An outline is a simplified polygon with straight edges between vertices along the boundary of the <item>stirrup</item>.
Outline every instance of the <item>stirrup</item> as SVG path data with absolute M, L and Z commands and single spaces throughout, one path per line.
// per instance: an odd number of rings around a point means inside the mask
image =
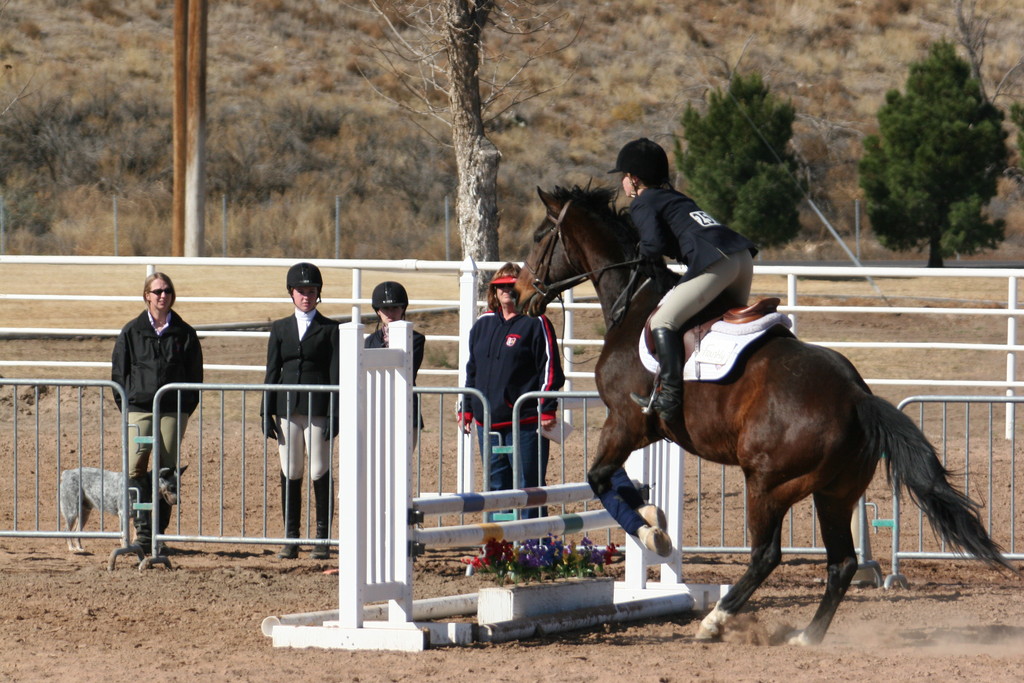
M 644 397 L 634 393 L 630 393 L 631 399 L 641 407 L 641 412 L 646 415 L 655 414 L 661 419 L 666 422 L 676 417 L 676 413 L 682 409 L 682 402 L 678 401 L 673 405 L 669 407 L 662 405 L 657 405 L 662 394 L 660 388 L 652 392 L 649 397 Z
M 653 405 L 658 392 L 653 391 L 650 395 L 646 397 L 636 393 L 631 393 L 630 395 L 631 399 L 641 407 L 641 412 L 646 415 L 653 413 Z

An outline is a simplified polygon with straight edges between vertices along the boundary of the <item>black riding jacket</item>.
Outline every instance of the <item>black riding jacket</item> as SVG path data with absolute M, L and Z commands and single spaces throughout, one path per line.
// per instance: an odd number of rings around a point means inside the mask
M 412 334 L 413 350 L 413 384 L 415 385 L 417 375 L 424 357 L 425 345 L 425 336 L 421 333 L 413 330 Z M 369 349 L 375 349 L 386 348 L 384 341 L 383 328 L 378 328 L 375 332 L 367 336 L 364 341 L 364 348 Z M 421 428 L 423 427 L 423 422 L 420 407 L 419 395 L 413 395 L 413 413 L 416 417 L 414 424 Z
M 303 337 L 299 339 L 297 322 L 294 314 L 273 322 L 268 343 L 265 384 L 301 384 L 338 386 L 339 379 L 338 323 L 317 311 Z M 301 392 L 269 392 L 268 404 L 260 412 L 266 416 L 277 415 L 283 418 L 289 415 L 328 416 L 330 412 L 331 394 L 327 392 Z
M 690 197 L 673 189 L 651 188 L 645 190 L 630 203 L 630 215 L 639 233 L 641 254 L 652 259 L 660 259 L 667 255 L 687 267 L 686 279 L 692 278 L 723 257 L 747 249 L 756 256 L 757 250 L 753 242 L 722 224 L 701 209 Z
M 124 388 L 128 403 L 128 410 L 138 412 L 151 412 L 156 391 L 168 383 L 201 383 L 203 379 L 203 358 L 201 346 L 195 330 L 176 313 L 172 312 L 168 328 L 159 337 L 151 324 L 148 311 L 143 311 L 139 316 L 125 325 L 116 340 L 112 356 L 111 379 Z M 181 395 L 181 410 L 191 416 L 199 402 L 199 391 L 183 391 Z M 161 413 L 168 414 L 177 411 L 177 392 L 164 393 L 160 406 Z M 123 411 L 119 394 L 115 392 L 114 397 L 119 409 Z

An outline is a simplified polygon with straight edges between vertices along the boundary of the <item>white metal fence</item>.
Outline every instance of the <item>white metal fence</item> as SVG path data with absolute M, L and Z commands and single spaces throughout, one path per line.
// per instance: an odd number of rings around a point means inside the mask
M 210 536 L 226 541 L 256 538 L 261 544 L 280 542 L 274 472 L 276 460 L 252 419 L 264 365 L 234 361 L 231 351 L 236 345 L 265 344 L 266 332 L 237 328 L 259 326 L 235 311 L 242 303 L 276 307 L 277 317 L 291 309 L 279 283 L 292 259 L 191 259 L 36 257 L 0 257 L 0 340 L 97 337 L 114 339 L 116 325 L 95 325 L 93 316 L 75 314 L 78 304 L 137 309 L 143 276 L 156 268 L 172 273 L 180 291 L 199 292 L 211 270 L 235 274 L 241 296 L 227 295 L 215 280 L 209 288 L 221 296 L 181 296 L 175 306 L 185 311 L 204 310 L 212 322 L 200 326 L 203 339 L 221 342 L 228 350 L 222 363 L 209 360 L 206 367 L 249 382 L 230 392 L 226 386 L 208 386 L 199 412 L 190 425 L 182 455 L 200 464 L 186 475 L 186 504 L 177 509 L 172 533 L 180 529 L 182 512 L 196 517 L 181 537 Z M 780 296 L 801 338 L 852 354 L 869 383 L 879 392 L 904 387 L 919 395 L 929 387 L 1012 394 L 1021 386 L 1014 357 L 1023 348 L 1017 343 L 1016 324 L 1022 313 L 1017 283 L 1024 269 L 942 269 L 755 266 L 755 294 Z M 445 367 L 427 360 L 419 375 L 425 400 L 432 391 L 431 422 L 417 447 L 414 488 L 417 492 L 475 490 L 472 471 L 464 471 L 463 440 L 449 422 L 465 362 L 467 334 L 478 312 L 477 284 L 482 272 L 499 267 L 497 263 L 339 260 L 317 262 L 328 279 L 343 280 L 347 295 L 325 297 L 322 311 L 359 316 L 369 311 L 368 291 L 377 280 L 429 278 L 428 284 L 412 288 L 411 319 L 442 309 L 458 315 L 458 334 L 450 333 L 454 323 L 427 335 L 427 346 L 458 345 L 458 362 Z M 106 420 L 94 398 L 69 408 L 59 408 L 69 395 L 39 399 L 39 388 L 9 387 L 11 412 L 0 409 L 0 426 L 35 424 L 12 442 L 18 471 L 36 472 L 19 480 L 13 514 L 0 519 L 0 531 L 60 536 L 55 487 L 60 464 L 84 461 L 120 445 L 114 420 Z M 686 488 L 687 516 L 685 551 L 743 552 L 747 546 L 740 472 L 693 460 Z M 559 319 L 567 364 L 582 355 L 592 361 L 600 344 L 600 326 L 594 324 L 592 289 L 568 293 L 563 308 L 550 313 Z M 15 353 L 0 351 L 0 365 L 31 378 L 44 368 L 51 372 L 94 371 L 102 378 L 109 374 L 109 347 L 92 359 L 67 359 L 44 353 L 33 343 Z M 604 409 L 591 403 L 571 409 L 584 469 Z M 809 505 L 792 514 L 786 544 L 793 551 L 818 549 Z M 107 446 L 69 440 L 67 434 L 95 414 L 106 424 Z M 869 494 L 873 533 L 883 533 L 891 508 L 884 485 Z M 1014 401 L 993 401 L 992 419 L 1005 423 L 1001 440 L 1014 438 Z M 42 281 L 19 277 L 18 268 L 74 266 L 75 278 L 55 275 Z M 548 482 L 582 481 L 583 470 L 569 469 L 563 448 L 561 466 L 555 453 Z M 38 326 L 42 306 L 65 307 L 67 326 Z M 892 293 L 908 278 L 931 283 L 926 296 Z M 893 335 L 891 324 L 873 338 L 874 322 L 883 317 L 895 318 L 909 331 Z M 104 291 L 103 272 L 117 268 L 130 283 Z M 245 282 L 245 274 L 256 267 L 275 275 L 274 283 Z M 930 439 L 940 443 L 951 422 L 924 425 Z M 56 428 L 56 453 L 38 448 L 39 436 Z M 584 388 L 592 373 L 569 365 L 565 374 Z M 995 535 L 1018 547 L 1013 513 L 1006 534 L 997 526 Z M 895 359 L 879 364 L 875 357 L 884 349 Z M 231 487 L 240 492 L 240 503 L 224 497 Z M 914 557 L 904 544 L 894 559 Z M 20 305 L 38 315 L 11 313 Z M 97 286 L 83 286 L 94 272 Z
M 1010 404 L 1024 403 L 1024 397 L 936 396 L 913 396 L 902 401 L 899 407 L 910 416 L 929 437 L 955 486 L 979 504 L 982 521 L 993 540 L 1003 548 L 1008 559 L 1024 561 L 1024 522 L 1020 517 L 1020 491 L 1024 489 L 1024 470 L 1018 457 L 1019 441 L 1016 434 L 1024 432 L 1024 420 L 1019 415 L 1007 439 L 999 433 L 999 413 Z M 951 560 L 963 558 L 934 534 L 920 509 L 895 496 L 888 502 L 890 515 L 879 507 L 871 525 L 892 530 L 891 571 L 885 580 L 886 587 L 908 583 L 901 569 L 905 560 Z
M 754 295 L 782 297 L 780 310 L 790 315 L 796 333 L 805 340 L 851 354 L 885 349 L 898 351 L 907 359 L 876 370 L 869 355 L 853 358 L 870 386 L 949 387 L 1010 391 L 1024 387 L 1018 376 L 1015 356 L 1024 349 L 1018 341 L 1017 322 L 1024 313 L 1018 286 L 1024 269 L 800 266 L 755 265 Z M 83 302 L 124 306 L 124 302 L 140 302 L 139 287 L 146 274 L 160 268 L 177 279 L 179 292 L 243 290 L 244 295 L 181 295 L 175 304 L 188 318 L 195 308 L 224 312 L 199 330 L 202 338 L 262 337 L 268 333 L 241 329 L 259 324 L 236 317 L 239 305 L 255 304 L 288 314 L 282 276 L 295 259 L 26 256 L 0 256 L 0 339 L 41 336 L 72 337 L 115 337 L 121 323 L 100 328 L 74 313 Z M 456 367 L 424 367 L 420 376 L 440 376 L 443 382 L 458 385 L 468 354 L 466 334 L 478 314 L 477 284 L 481 275 L 501 266 L 498 262 L 336 259 L 316 261 L 327 277 L 335 277 L 348 291 L 343 296 L 334 295 L 340 287 L 329 288 L 320 309 L 329 314 L 356 317 L 372 313 L 368 294 L 374 283 L 363 283 L 366 272 L 382 279 L 432 278 L 426 289 L 438 296 L 414 296 L 410 312 L 444 309 L 458 312 L 458 333 L 428 334 L 428 343 L 460 345 Z M 554 314 L 563 314 L 561 341 L 567 359 L 601 346 L 601 327 L 576 325 L 579 314 L 600 308 L 587 284 L 569 292 Z M 942 351 L 969 353 L 984 360 L 975 363 L 976 377 L 955 379 L 927 359 Z M 40 357 L 19 359 L 0 357 L 0 367 L 69 368 L 107 368 L 108 359 L 66 360 Z M 879 317 L 903 319 L 918 338 L 869 337 L 871 319 Z M 114 267 L 127 274 L 107 292 L 80 293 L 83 277 L 99 276 Z M 19 267 L 76 266 L 74 279 L 60 278 L 60 267 L 44 282 L 19 278 Z M 60 327 L 36 325 L 46 315 L 16 315 L 14 303 L 29 311 L 54 306 L 67 312 Z M 895 294 L 893 283 L 908 279 L 927 283 L 927 296 Z M 241 372 L 263 371 L 263 365 L 225 362 L 207 365 L 211 369 Z M 246 269 L 271 269 L 273 283 L 244 281 Z M 239 273 L 230 288 L 208 276 L 212 268 L 221 274 Z M 568 381 L 592 378 L 592 372 L 567 369 Z M 841 327 L 826 323 L 842 318 Z M 975 332 L 965 339 L 965 329 Z

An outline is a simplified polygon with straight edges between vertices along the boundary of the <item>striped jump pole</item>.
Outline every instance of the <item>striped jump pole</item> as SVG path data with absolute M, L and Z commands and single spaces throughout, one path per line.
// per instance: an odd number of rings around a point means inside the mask
M 456 514 L 543 506 L 592 501 L 597 501 L 590 486 L 584 482 L 577 482 L 549 486 L 481 492 L 471 492 L 414 498 L 413 505 L 423 516 L 433 515 Z
M 618 525 L 607 511 L 602 509 L 582 513 L 543 517 L 534 519 L 464 525 L 423 529 L 416 529 L 413 533 L 414 540 L 426 547 L 454 547 L 482 545 L 492 540 L 499 541 L 520 542 L 528 539 L 558 536 L 596 529 L 610 528 Z

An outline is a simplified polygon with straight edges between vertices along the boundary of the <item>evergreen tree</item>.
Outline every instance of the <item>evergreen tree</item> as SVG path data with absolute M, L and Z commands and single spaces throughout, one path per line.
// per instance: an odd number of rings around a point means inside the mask
M 676 149 L 677 166 L 684 174 L 687 190 L 708 213 L 763 247 L 783 244 L 794 238 L 799 229 L 797 206 L 803 192 L 795 179 L 796 162 L 787 150 L 795 114 L 792 104 L 778 102 L 770 93 L 758 73 L 746 77 L 737 75 L 730 83 L 728 91 L 715 90 L 710 94 L 706 115 L 688 106 L 681 119 L 687 144 L 686 150 Z
M 1018 127 L 1017 141 L 1017 145 L 1019 160 L 1019 167 L 1024 171 L 1024 104 L 1016 103 L 1011 106 L 1011 121 Z
M 978 82 L 971 77 L 970 66 L 956 55 L 953 44 L 944 41 L 933 44 L 928 58 L 911 65 L 905 95 L 895 90 L 887 92 L 886 103 L 878 112 L 879 134 L 865 138 L 865 152 L 860 164 L 860 184 L 865 194 L 866 210 L 876 235 L 884 246 L 895 251 L 928 247 L 928 267 L 942 267 L 943 259 L 955 253 L 968 254 L 996 247 L 1004 236 L 1003 220 L 987 220 L 983 211 L 989 199 L 996 194 L 997 180 L 1007 163 L 1006 134 L 1002 127 L 1003 114 L 983 97 Z

